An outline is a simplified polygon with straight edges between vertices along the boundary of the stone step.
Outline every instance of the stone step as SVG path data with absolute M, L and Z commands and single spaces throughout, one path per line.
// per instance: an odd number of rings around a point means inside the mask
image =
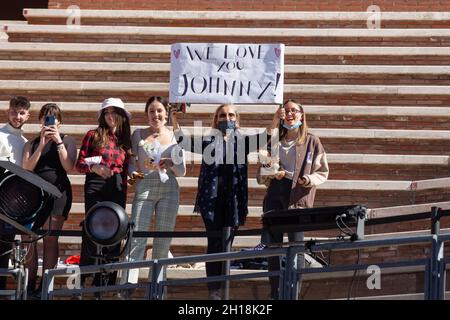
M 421 107 L 402 106 L 398 107 L 390 106 L 351 106 L 329 105 L 313 105 L 301 104 L 308 116 L 308 121 L 310 116 L 336 116 L 340 115 L 351 116 L 387 116 L 410 117 L 421 117 L 425 116 L 436 117 L 445 117 L 450 116 L 450 108 L 446 107 L 429 107 L 425 106 Z M 94 115 L 97 112 L 101 102 L 62 102 L 56 102 L 64 112 L 73 112 L 77 111 Z M 279 107 L 272 105 L 237 105 L 235 106 L 241 115 L 256 115 L 260 116 L 266 114 L 271 115 Z M 210 104 L 191 104 L 186 110 L 186 116 L 190 114 L 198 115 L 205 114 L 211 115 L 217 106 Z M 132 114 L 136 114 L 144 112 L 145 102 L 140 103 L 126 103 L 126 107 Z M 31 101 L 31 112 L 38 112 L 42 105 L 46 103 L 45 101 Z M 5 111 L 9 108 L 9 101 L 0 101 L 0 110 Z
M 401 129 L 418 128 L 430 130 L 447 130 L 450 114 L 450 107 L 418 107 L 402 106 L 398 107 L 380 106 L 368 106 L 302 105 L 307 115 L 308 126 L 316 128 L 354 128 L 377 129 Z M 100 102 L 56 102 L 64 112 L 64 123 L 84 125 L 95 121 Z M 240 124 L 244 127 L 267 126 L 272 122 L 273 114 L 278 107 L 274 105 L 236 105 L 237 109 L 241 115 Z M 212 114 L 217 106 L 208 104 L 203 105 L 193 104 L 187 110 L 182 121 L 183 125 L 193 126 L 195 121 L 201 121 L 205 125 L 210 125 Z M 147 125 L 147 119 L 143 112 L 145 103 L 127 103 L 126 107 L 134 116 L 132 122 L 136 125 Z M 32 111 L 30 123 L 38 123 L 38 111 L 45 102 L 32 102 Z M 7 110 L 9 101 L 0 101 L 0 110 Z
M 184 216 L 188 216 L 197 215 L 196 213 L 193 213 L 194 205 L 180 205 L 178 213 L 178 215 Z M 84 215 L 84 203 L 72 203 L 71 213 L 78 214 L 83 213 Z M 251 206 L 247 209 L 249 209 L 249 215 L 247 216 L 256 217 L 260 217 L 262 212 L 262 207 L 255 207 Z M 131 204 L 127 204 L 127 205 L 126 209 L 127 213 L 131 215 Z
M 124 72 L 128 71 L 133 72 L 170 72 L 170 63 L 131 63 L 109 62 L 75 62 L 53 61 L 26 61 L 0 60 L 0 70 L 37 71 L 71 71 Z M 363 65 L 285 65 L 284 73 L 288 75 L 297 73 L 304 74 L 327 74 L 331 73 L 372 75 L 379 74 L 385 75 L 396 74 L 402 75 L 406 74 L 423 75 L 448 75 L 450 72 L 450 67 L 446 66 L 405 66 L 401 65 L 393 66 Z
M 410 180 L 421 180 L 441 178 L 447 177 L 449 172 L 449 161 L 448 156 L 416 155 L 396 155 L 332 154 L 326 154 L 330 168 L 329 180 L 344 180 L 350 178 L 356 180 L 391 180 L 395 181 Z M 191 177 L 198 177 L 200 172 L 201 156 L 186 151 L 186 158 L 188 161 L 186 176 Z M 256 153 L 251 153 L 248 158 L 249 163 L 248 168 L 248 173 L 249 177 L 256 177 L 258 168 Z
M 450 140 L 450 131 L 446 130 L 394 130 L 372 129 L 340 129 L 310 128 L 310 132 L 322 138 L 353 139 L 383 139 L 428 140 Z M 83 135 L 89 130 L 98 127 L 94 124 L 87 124 L 81 128 L 79 125 L 62 124 L 61 129 L 64 133 L 72 135 Z M 25 124 L 23 128 L 25 133 L 30 134 L 38 134 L 40 131 L 40 124 Z M 245 134 L 254 134 L 257 132 L 262 132 L 265 128 L 241 128 L 241 131 Z M 193 127 L 183 126 L 183 130 L 187 133 L 194 134 L 195 130 L 200 130 L 200 127 L 195 128 Z M 202 130 L 204 134 L 208 134 L 212 130 L 208 127 L 203 127 Z M 131 126 L 132 131 L 138 128 L 143 128 L 146 126 Z
M 414 106 L 419 105 L 448 106 L 450 95 L 450 86 L 416 85 L 317 85 L 311 84 L 305 85 L 285 84 L 284 89 L 285 99 L 296 98 L 304 104 L 359 105 L 407 105 Z M 25 95 L 31 100 L 41 101 L 45 100 L 66 101 L 101 101 L 107 96 L 119 96 L 127 102 L 139 102 L 146 101 L 149 96 L 154 95 L 168 96 L 168 83 L 154 82 L 117 82 L 71 81 L 11 80 L 0 80 L 0 100 L 9 100 L 11 93 Z
M 357 180 L 391 180 L 395 181 L 410 180 L 417 180 L 432 179 L 448 177 L 449 173 L 449 163 L 441 165 L 433 165 L 429 163 L 410 165 L 394 161 L 382 164 L 381 163 L 375 164 L 354 163 L 350 161 L 345 163 L 336 163 L 332 157 L 337 154 L 331 154 L 328 158 L 330 169 L 329 179 L 334 180 L 344 180 L 348 179 Z M 199 176 L 200 170 L 200 166 L 198 158 L 196 157 L 193 164 L 191 160 L 187 167 L 186 176 Z M 250 161 L 248 168 L 248 173 L 249 177 L 256 177 L 259 166 L 251 161 L 257 157 L 249 157 Z M 427 156 L 423 157 L 428 158 L 432 161 L 432 156 Z M 189 160 L 193 159 L 187 155 Z M 433 156 L 439 158 L 440 156 Z
M 449 170 L 449 157 L 445 155 L 402 155 L 362 154 L 350 154 L 328 153 L 327 157 L 330 168 L 330 172 L 329 179 L 336 179 L 340 180 L 349 178 L 363 180 L 420 180 L 447 177 Z M 186 176 L 199 176 L 202 155 L 186 152 L 186 158 L 188 162 Z M 257 153 L 250 153 L 248 159 L 249 163 L 248 170 L 249 177 L 255 177 L 258 169 L 257 158 Z M 35 135 L 26 134 L 31 140 Z M 80 140 L 81 136 L 76 136 Z
M 388 217 L 394 215 L 406 215 L 415 213 L 430 212 L 433 206 L 446 210 L 450 208 L 450 201 L 446 202 L 441 202 L 410 205 L 379 208 L 368 209 L 367 218 L 369 219 Z M 197 227 L 196 223 L 192 224 L 191 229 L 204 229 L 199 215 L 193 212 L 193 205 L 181 205 L 177 217 L 176 231 L 186 229 L 183 225 L 187 221 L 195 221 L 201 226 Z M 85 212 L 83 203 L 73 203 L 68 221 L 65 224 L 64 229 L 79 230 L 79 224 L 84 218 Z M 260 221 L 263 210 L 261 206 L 249 207 L 249 212 L 246 223 L 242 229 L 249 229 L 253 224 L 258 228 L 262 228 Z M 397 235 L 395 227 L 395 223 L 383 226 L 384 229 L 380 229 L 379 226 L 366 226 L 366 232 L 369 239 L 375 236 L 374 233 L 380 232 L 393 232 L 395 233 L 385 235 L 385 237 Z M 174 238 L 172 244 L 175 246 L 205 246 L 205 238 Z M 238 241 L 234 243 L 235 246 L 248 248 L 256 246 L 259 242 L 260 236 L 241 236 L 237 237 Z M 401 222 L 403 228 L 401 232 L 405 232 L 405 230 L 425 230 L 429 228 L 429 222 L 422 220 L 418 223 L 412 222 Z M 335 231 L 310 231 L 306 232 L 306 236 L 314 238 L 321 237 L 334 237 Z M 68 243 L 79 243 L 80 239 L 76 237 L 63 237 L 62 241 Z M 126 211 L 131 218 L 131 204 L 127 204 Z M 148 244 L 152 244 L 151 238 L 149 238 Z M 423 233 L 427 231 L 416 231 L 419 233 Z M 448 224 L 446 219 L 442 223 Z M 155 224 L 152 220 L 152 226 Z
M 328 137 L 318 135 L 328 153 L 339 153 L 350 154 L 355 152 L 359 153 L 374 154 L 382 154 L 389 155 L 393 154 L 416 155 L 420 155 L 424 156 L 431 155 L 444 155 L 450 153 L 450 147 L 445 143 L 446 139 L 443 139 L 437 136 L 435 137 L 429 135 L 426 137 L 421 137 L 414 134 L 414 138 L 409 136 L 405 138 L 401 138 L 393 136 L 385 137 L 380 136 L 374 137 L 356 137 L 356 140 L 350 135 L 346 137 L 340 137 L 327 135 Z M 81 145 L 84 134 L 74 135 L 77 146 Z M 335 131 L 341 131 L 352 130 L 356 134 L 358 130 L 364 131 L 364 129 L 339 129 Z M 26 139 L 33 139 L 37 134 L 26 134 Z M 388 132 L 391 131 L 409 131 L 416 132 L 413 130 L 384 130 Z M 311 132 L 319 132 L 323 129 L 312 129 Z M 426 130 L 429 131 L 435 131 L 439 134 L 439 130 Z M 89 129 L 86 126 L 86 132 Z M 63 129 L 62 133 L 66 133 Z M 372 129 L 367 130 L 372 131 Z
M 396 155 L 332 154 L 326 154 L 330 168 L 329 180 L 345 180 L 350 178 L 354 180 L 390 180 L 394 181 L 415 180 L 413 181 L 421 180 L 443 178 L 447 177 L 449 172 L 449 156 L 415 155 Z M 187 166 L 186 177 L 198 177 L 200 172 L 201 155 L 186 152 Z M 249 177 L 256 177 L 259 166 L 257 163 L 257 153 L 251 153 L 248 158 L 249 163 L 248 168 L 248 173 Z
M 104 43 L 169 44 L 175 42 L 229 42 L 246 43 L 251 39 L 260 43 L 269 42 L 279 42 L 288 45 L 337 45 L 406 46 L 448 46 L 450 37 L 450 29 L 443 28 L 429 29 L 374 29 L 368 32 L 367 28 L 325 28 L 321 29 L 307 28 L 207 28 L 185 27 L 132 27 L 126 26 L 119 28 L 111 26 L 83 26 L 72 28 L 55 25 L 6 25 L 3 29 L 9 36 L 9 42 L 65 42 Z
M 170 74 L 170 63 L 144 63 L 94 62 L 25 61 L 0 60 L 0 71 L 4 80 L 36 80 L 103 81 L 145 82 L 151 79 L 155 82 L 169 82 Z M 442 66 L 396 66 L 358 65 L 285 65 L 285 84 L 373 84 L 377 85 L 381 84 L 410 85 L 419 84 L 450 85 L 450 67 Z
M 1 47 L 2 47 L 8 43 L 8 35 L 4 32 L 3 31 L 3 27 L 4 25 L 21 24 L 27 24 L 27 22 L 26 21 L 10 20 L 0 20 L 0 26 L 2 30 L 0 30 L 0 43 L 2 44 Z M 1 48 L 0 50 L 1 52 Z
M 342 47 L 336 46 L 285 46 L 285 64 L 342 64 L 349 65 L 353 64 L 392 65 L 447 65 L 450 54 L 450 47 L 382 47 L 346 46 Z M 95 45 L 80 43 L 29 43 L 7 42 L 0 47 L 0 59 L 9 60 L 30 60 L 37 61 L 42 60 L 47 61 L 51 60 L 64 61 L 134 62 L 168 62 L 170 58 L 170 45 L 161 45 L 117 44 L 113 46 L 99 43 Z
M 445 178 L 431 179 L 416 181 L 402 181 L 380 180 L 328 180 L 316 188 L 319 190 L 352 190 L 375 191 L 413 191 L 435 189 L 450 188 L 450 178 L 446 177 Z M 198 177 L 176 177 L 180 188 L 196 188 L 198 184 Z M 69 179 L 72 185 L 84 185 L 85 179 L 84 175 L 77 174 L 75 175 L 69 175 Z M 248 185 L 249 189 L 261 189 L 265 190 L 266 186 L 258 184 L 254 178 L 248 178 Z
M 404 215 L 423 212 L 431 211 L 432 207 L 439 207 L 444 210 L 450 209 L 450 201 L 445 202 L 441 202 L 411 205 L 390 207 L 373 208 L 369 208 L 367 215 L 367 219 L 372 219 L 386 217 L 394 214 L 397 215 Z M 193 213 L 194 207 L 193 205 L 180 205 L 178 213 L 179 216 L 190 216 L 197 215 L 197 213 Z M 249 209 L 248 217 L 261 217 L 263 211 L 262 206 L 251 206 L 247 208 Z M 84 203 L 72 203 L 71 214 L 85 214 Z M 131 204 L 127 204 L 126 209 L 127 213 L 131 216 Z M 243 236 L 243 238 L 248 239 L 254 238 L 252 236 Z
M 429 186 L 424 190 L 416 190 L 410 180 L 381 180 L 376 176 L 370 177 L 374 180 L 352 180 L 352 174 L 345 176 L 342 174 L 343 179 L 339 180 L 337 179 L 329 180 L 318 188 L 315 201 L 315 206 L 336 206 L 354 204 L 363 204 L 370 207 L 393 206 L 434 202 L 450 201 L 450 188 L 444 186 L 448 183 L 447 178 L 438 178 L 433 182 L 434 186 Z M 194 205 L 197 193 L 197 177 L 186 176 L 188 177 L 178 178 L 181 185 L 180 194 L 180 205 Z M 266 188 L 257 184 L 254 176 L 249 176 L 249 181 L 248 206 L 261 206 L 266 192 Z M 84 177 L 81 175 L 75 175 L 72 180 L 73 198 L 75 202 L 84 202 Z M 134 194 L 134 187 L 129 187 L 127 198 L 128 203 L 132 202 Z M 190 218 L 186 222 L 185 227 L 190 228 L 192 227 Z M 410 189 L 412 184 L 413 190 Z
M 419 166 L 424 167 L 428 166 L 439 167 L 447 167 L 450 163 L 450 156 L 444 155 L 403 155 L 363 154 L 356 154 L 358 153 L 351 154 L 327 153 L 327 157 L 328 163 L 334 166 L 339 165 L 365 165 L 370 166 L 379 165 L 384 167 L 389 166 Z M 185 156 L 188 160 L 190 165 L 197 165 L 201 164 L 202 156 L 185 150 Z M 257 165 L 257 152 L 251 152 L 248 157 L 249 168 Z
M 398 154 L 421 155 L 442 155 L 450 153 L 450 148 L 449 144 L 444 142 L 450 139 L 450 131 L 444 130 L 396 130 L 374 129 L 350 129 L 310 128 L 310 132 L 318 136 L 321 140 L 327 152 L 332 153 L 355 153 L 353 152 L 372 154 Z M 61 131 L 75 137 L 77 145 L 81 145 L 82 139 L 87 131 L 96 127 L 96 124 L 87 124 L 83 126 L 62 124 Z M 23 127 L 27 138 L 31 138 L 37 135 L 40 129 L 40 125 L 36 124 L 27 124 Z M 244 133 L 255 133 L 255 129 L 245 128 Z M 193 128 L 189 127 L 184 127 L 189 132 L 194 133 Z M 132 126 L 132 130 L 137 128 L 142 126 Z M 203 127 L 204 131 L 208 131 L 209 127 Z
M 207 238 L 173 238 L 170 246 L 177 247 L 182 247 L 179 249 L 172 250 L 175 252 L 179 252 L 182 248 L 183 246 L 190 247 L 194 247 L 199 248 L 198 252 L 202 252 L 207 245 Z M 240 236 L 236 237 L 233 243 L 233 247 L 238 249 L 243 248 L 252 248 L 256 246 L 260 243 L 260 236 Z M 60 237 L 60 242 L 68 245 L 72 245 L 81 244 L 81 240 L 80 237 Z M 148 238 L 147 244 L 150 248 L 153 244 L 153 238 Z M 286 241 L 287 243 L 287 236 Z
M 360 193 L 353 195 L 356 200 L 346 200 L 338 204 L 332 203 L 336 200 L 329 199 L 323 200 L 327 195 L 319 190 L 316 202 L 316 208 L 338 205 L 364 205 L 369 208 L 375 208 L 377 209 L 370 209 L 369 218 L 383 218 L 387 216 L 408 214 L 420 212 L 431 212 L 431 206 L 437 205 L 447 210 L 450 199 L 447 192 L 446 196 L 437 201 L 430 198 L 430 200 L 421 200 L 414 205 L 404 199 L 405 193 L 390 193 L 388 192 L 380 193 L 384 197 L 371 202 L 362 200 L 363 197 L 359 198 Z M 193 208 L 194 198 L 191 202 L 185 201 L 182 194 L 180 199 L 182 203 L 176 219 L 175 231 L 204 231 L 205 229 L 203 220 L 199 214 L 193 212 Z M 370 226 L 366 224 L 365 233 L 368 235 L 382 233 L 390 233 L 395 234 L 399 232 L 405 232 L 415 230 L 429 230 L 430 226 L 430 222 L 427 218 L 410 221 L 405 221 L 386 224 L 374 225 Z M 80 230 L 80 224 L 85 218 L 83 198 L 73 200 L 78 202 L 74 202 L 70 215 L 64 225 L 64 230 Z M 245 224 L 241 229 L 262 229 L 261 217 L 262 213 L 262 198 L 257 201 L 252 201 Z M 305 232 L 305 236 L 316 237 L 335 238 L 339 232 L 336 227 L 328 230 L 312 231 Z M 442 227 L 450 227 L 450 218 L 446 217 L 441 220 Z M 131 215 L 132 192 L 130 194 L 127 207 L 127 212 Z M 378 206 L 387 204 L 393 207 L 381 208 L 376 208 Z M 151 230 L 154 230 L 154 216 L 151 223 Z M 400 195 L 397 199 L 392 200 L 391 198 Z M 182 248 L 178 248 L 177 251 L 182 251 Z M 195 194 L 196 190 L 190 191 Z
M 183 20 L 187 19 L 220 20 L 260 20 L 264 21 L 273 20 L 289 21 L 302 20 L 328 20 L 333 21 L 340 20 L 345 21 L 354 20 L 365 21 L 373 15 L 373 12 L 341 11 L 320 12 L 312 11 L 297 11 L 293 12 L 283 11 L 183 11 L 177 11 L 175 16 L 173 11 L 158 10 L 82 10 L 82 17 L 99 19 L 112 18 L 117 20 L 124 19 L 138 19 L 142 18 L 155 19 L 162 19 Z M 450 21 L 450 12 L 380 12 L 381 20 L 388 20 L 409 21 L 413 20 L 422 21 Z M 49 9 L 24 8 L 23 15 L 27 18 L 55 18 L 68 16 L 67 10 Z
M 161 10 L 83 10 L 79 12 L 75 11 L 58 9 L 23 9 L 23 15 L 30 24 L 74 24 L 73 20 L 79 17 L 79 24 L 84 25 L 155 26 L 198 26 L 202 27 L 209 26 L 232 27 L 230 26 L 251 27 L 319 27 L 323 28 L 336 27 L 365 27 L 377 17 L 381 22 L 383 27 L 400 27 L 404 28 L 425 27 L 431 28 L 447 27 L 450 16 L 447 12 L 380 12 L 378 17 L 372 12 L 307 12 L 297 11 L 293 12 L 257 11 L 179 11 L 174 16 L 173 11 Z
M 192 2 L 185 0 L 154 3 L 146 0 L 135 0 L 131 5 L 129 1 L 123 0 L 105 0 L 100 2 L 89 0 L 60 0 L 57 2 L 54 1 L 49 3 L 49 8 L 54 9 L 64 9 L 71 5 L 76 4 L 84 9 L 121 10 L 170 10 L 175 12 L 188 10 L 219 11 L 276 11 L 280 12 L 289 11 L 313 11 L 317 12 L 340 11 L 366 11 L 374 3 L 370 0 L 362 0 L 358 1 L 348 0 L 341 0 L 329 3 L 323 2 L 316 2 L 312 3 L 307 0 L 285 0 L 279 3 L 258 2 L 252 3 L 246 3 L 231 1 L 225 2 L 222 0 L 199 0 Z M 409 0 L 399 0 L 394 2 L 390 0 L 380 0 L 376 3 L 386 11 L 405 12 L 414 11 L 437 11 L 446 12 L 450 11 L 450 5 L 446 2 L 430 0 L 423 0 L 419 2 L 412 2 Z

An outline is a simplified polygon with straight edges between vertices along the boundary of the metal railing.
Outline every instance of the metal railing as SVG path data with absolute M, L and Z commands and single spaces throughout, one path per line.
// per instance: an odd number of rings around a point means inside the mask
M 164 298 L 164 288 L 169 286 L 194 284 L 221 281 L 243 280 L 276 276 L 280 276 L 280 299 L 293 300 L 298 298 L 297 283 L 302 274 L 320 273 L 359 270 L 368 268 L 369 264 L 357 264 L 334 266 L 319 268 L 296 268 L 296 258 L 299 253 L 370 248 L 397 245 L 425 244 L 430 242 L 432 246 L 430 259 L 423 259 L 388 262 L 377 264 L 379 268 L 398 268 L 408 266 L 425 266 L 424 289 L 425 299 L 444 299 L 446 263 L 450 263 L 450 259 L 443 259 L 443 243 L 450 240 L 450 234 L 443 235 L 428 235 L 356 241 L 352 242 L 332 242 L 328 243 L 292 245 L 281 248 L 268 248 L 261 250 L 179 257 L 137 262 L 124 262 L 93 266 L 80 267 L 78 276 L 88 273 L 140 268 L 151 268 L 147 282 L 136 284 L 127 284 L 110 286 L 72 289 L 53 289 L 54 277 L 71 275 L 73 268 L 46 270 L 44 277 L 42 299 L 52 299 L 57 296 L 67 296 L 88 293 L 113 291 L 137 288 L 145 288 L 145 299 L 158 300 Z M 189 263 L 247 259 L 268 257 L 273 256 L 286 256 L 286 265 L 279 271 L 261 271 L 242 274 L 184 279 L 164 279 L 164 269 L 168 266 Z
M 321 268 L 299 268 L 296 263 L 298 254 L 313 253 L 327 251 L 350 250 L 391 246 L 399 246 L 415 244 L 431 244 L 430 257 L 422 259 L 378 263 L 379 268 L 398 268 L 408 266 L 424 266 L 424 299 L 444 299 L 446 263 L 450 263 L 450 258 L 444 258 L 444 243 L 450 240 L 450 233 L 440 234 L 440 217 L 449 212 L 432 206 L 431 215 L 431 235 L 423 235 L 352 241 L 337 241 L 322 243 L 309 242 L 300 244 L 294 244 L 277 248 L 268 248 L 261 250 L 253 250 L 159 259 L 135 262 L 125 262 L 79 267 L 64 268 L 45 271 L 43 283 L 42 299 L 52 299 L 57 296 L 63 296 L 87 293 L 123 290 L 135 288 L 145 288 L 145 299 L 164 299 L 164 289 L 169 286 L 205 283 L 219 281 L 223 282 L 256 278 L 279 277 L 279 298 L 288 300 L 297 299 L 298 295 L 298 282 L 303 274 L 358 270 L 369 267 L 369 264 L 354 264 L 334 266 L 329 266 Z M 285 267 L 278 271 L 263 271 L 244 274 L 226 275 L 185 279 L 165 279 L 164 271 L 168 266 L 189 263 L 225 261 L 272 257 L 275 256 L 284 256 L 286 260 Z M 99 272 L 105 273 L 111 271 L 133 269 L 150 267 L 151 271 L 146 282 L 137 284 L 130 284 L 85 288 L 78 287 L 54 290 L 53 286 L 55 277 L 66 276 L 79 277 L 83 274 Z M 418 215 L 422 218 L 423 212 Z
M 19 300 L 26 299 L 27 297 L 28 270 L 22 267 L 16 267 L 12 269 L 0 268 L 0 276 L 13 277 L 16 283 L 16 290 L 0 290 L 0 296 L 7 296 L 14 300 Z

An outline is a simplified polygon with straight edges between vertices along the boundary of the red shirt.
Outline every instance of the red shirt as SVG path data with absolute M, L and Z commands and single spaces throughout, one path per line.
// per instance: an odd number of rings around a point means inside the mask
M 118 145 L 118 141 L 116 136 L 112 134 L 109 134 L 109 140 L 107 145 L 98 149 L 93 147 L 93 142 L 95 134 L 95 130 L 88 131 L 83 140 L 76 165 L 77 170 L 82 173 L 87 173 L 91 172 L 89 165 L 85 161 L 86 158 L 97 156 L 101 156 L 101 160 L 100 165 L 104 165 L 113 171 L 113 172 L 121 175 L 125 190 L 126 190 L 128 169 L 129 157 L 125 149 Z

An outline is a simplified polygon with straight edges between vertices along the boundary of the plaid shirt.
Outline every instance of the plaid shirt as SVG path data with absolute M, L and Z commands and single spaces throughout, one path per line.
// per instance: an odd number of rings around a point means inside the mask
M 97 156 L 101 156 L 101 161 L 100 165 L 103 165 L 111 169 L 115 173 L 120 174 L 122 178 L 124 190 L 126 190 L 129 159 L 127 152 L 117 144 L 117 137 L 111 133 L 109 136 L 109 140 L 107 146 L 99 149 L 94 149 L 93 145 L 93 141 L 95 134 L 95 130 L 90 130 L 85 136 L 82 143 L 76 165 L 77 170 L 82 173 L 91 173 L 91 168 L 85 161 L 86 158 Z

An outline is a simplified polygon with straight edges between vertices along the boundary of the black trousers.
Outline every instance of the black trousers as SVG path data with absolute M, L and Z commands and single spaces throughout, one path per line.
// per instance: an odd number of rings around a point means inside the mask
M 208 236 L 207 241 L 207 254 L 218 253 L 225 252 L 227 247 L 232 245 L 233 237 L 233 232 L 230 233 L 231 226 L 227 226 L 227 214 L 228 216 L 226 201 L 226 190 L 221 179 L 219 179 L 219 190 L 215 208 L 214 217 L 213 221 L 207 219 L 203 216 L 206 232 L 216 231 L 220 235 L 216 237 Z M 225 262 L 220 261 L 218 262 L 206 262 L 205 264 L 207 277 L 223 275 L 224 273 Z M 208 282 L 208 290 L 216 290 L 221 288 L 221 282 Z M 232 234 L 228 237 L 225 237 L 226 234 Z
M 273 179 L 268 189 L 263 205 L 263 211 L 266 212 L 270 210 L 286 210 L 289 206 L 290 192 L 292 184 L 292 180 L 284 178 L 280 180 Z M 261 238 L 261 243 L 267 245 L 277 243 L 282 243 L 284 235 L 282 232 L 272 232 L 264 231 Z M 279 271 L 281 267 L 281 258 L 276 256 L 268 258 L 268 271 Z M 277 277 L 270 278 L 271 290 L 271 294 L 272 298 L 278 298 L 279 278 Z M 303 241 L 304 237 L 303 232 L 288 232 L 288 238 L 289 242 L 294 242 Z M 299 254 L 297 258 L 297 268 L 303 268 L 305 264 L 304 255 Z M 299 278 L 298 287 L 299 293 L 301 288 L 301 278 Z
M 0 268 L 5 268 L 6 270 L 9 266 L 9 259 L 11 255 L 11 253 L 7 254 L 5 253 L 12 249 L 12 241 L 14 241 L 14 235 L 7 235 L 2 233 L 6 231 L 5 229 L 7 224 L 0 220 Z M 5 290 L 8 276 L 0 276 L 0 290 Z M 10 228 L 10 229 L 12 229 L 7 231 L 11 231 L 14 229 Z
M 126 193 L 122 186 L 122 179 L 120 175 L 116 174 L 106 180 L 95 174 L 88 174 L 86 177 L 86 181 L 84 189 L 85 195 L 85 214 L 95 205 L 100 202 L 109 201 L 116 203 L 125 208 L 126 204 Z M 93 256 L 97 255 L 97 245 L 90 240 L 83 232 L 80 260 L 80 266 L 91 265 L 98 263 L 98 260 Z M 104 285 L 111 285 L 115 284 L 117 276 L 117 272 L 111 272 L 105 277 L 101 277 L 100 273 L 96 273 L 94 277 L 93 285 L 97 286 Z M 121 246 L 120 244 L 105 248 L 110 256 L 118 256 L 120 252 Z M 105 262 L 115 262 L 119 260 L 118 258 L 113 258 Z M 82 283 L 84 283 L 85 277 L 81 277 Z

